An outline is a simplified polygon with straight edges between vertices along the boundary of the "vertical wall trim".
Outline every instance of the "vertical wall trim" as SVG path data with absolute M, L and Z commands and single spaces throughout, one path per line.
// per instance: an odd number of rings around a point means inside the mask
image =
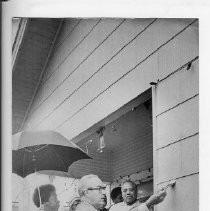
M 21 18 L 21 20 L 19 24 L 17 33 L 15 39 L 15 40 L 12 47 L 12 66 L 13 70 L 14 70 L 13 66 L 14 67 L 17 55 L 20 49 L 21 44 L 23 39 L 23 37 L 25 33 L 26 29 L 28 25 L 28 19 L 26 18 Z
M 156 104 L 157 106 L 156 97 L 156 85 L 153 85 L 152 88 L 152 117 L 153 135 L 153 191 L 156 192 L 157 190 L 157 182 L 158 170 L 157 153 L 157 126 L 156 109 Z

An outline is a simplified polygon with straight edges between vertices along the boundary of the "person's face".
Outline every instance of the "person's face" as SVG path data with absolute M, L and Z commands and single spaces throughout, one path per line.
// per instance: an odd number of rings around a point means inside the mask
M 119 203 L 123 201 L 122 194 L 121 193 L 112 201 L 116 204 Z
M 86 196 L 89 200 L 91 204 L 92 204 L 97 208 L 99 208 L 101 204 L 102 196 L 104 193 L 105 187 L 103 183 L 99 178 L 95 177 L 91 178 L 88 182 L 88 187 L 86 189 Z
M 135 187 L 134 187 L 132 183 L 128 182 L 127 182 L 123 184 L 122 189 L 122 194 L 123 200 L 124 200 L 126 204 L 130 205 L 136 202 L 137 198 L 137 191 Z
M 102 194 L 100 204 L 100 209 L 104 209 L 107 204 L 107 198 L 105 194 Z
M 57 211 L 58 210 L 60 205 L 59 206 L 60 203 L 58 199 L 57 200 L 57 196 L 56 192 L 52 191 L 54 192 L 51 192 L 48 202 L 47 201 L 45 206 L 47 206 L 48 210 Z

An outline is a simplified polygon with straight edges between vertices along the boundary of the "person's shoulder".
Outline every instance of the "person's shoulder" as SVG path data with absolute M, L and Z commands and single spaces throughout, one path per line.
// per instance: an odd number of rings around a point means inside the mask
M 120 206 L 124 205 L 124 202 L 120 202 L 116 204 L 113 204 L 113 206 Z
M 124 205 L 124 203 L 122 202 L 115 204 L 110 207 L 109 210 L 110 211 L 120 210 L 118 209 Z
M 142 203 L 139 201 L 138 200 L 130 210 L 133 211 L 149 211 L 149 210 L 145 203 Z
M 89 205 L 83 202 L 81 202 L 81 203 L 77 205 L 76 210 L 77 211 L 95 211 L 95 209 Z

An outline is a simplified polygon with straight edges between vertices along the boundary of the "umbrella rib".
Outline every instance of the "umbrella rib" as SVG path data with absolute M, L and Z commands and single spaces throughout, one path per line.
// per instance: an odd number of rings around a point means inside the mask
M 33 151 L 26 148 L 24 148 L 24 150 L 30 152 L 31 153 Z
M 36 150 L 34 150 L 34 151 L 29 149 L 25 147 L 24 150 L 30 152 L 39 152 L 37 151 L 41 150 L 47 146 L 49 145 L 47 144 L 45 144 L 45 145 L 41 147 Z
M 65 169 L 66 167 L 65 162 L 63 160 L 57 153 L 54 149 L 53 147 L 52 149 L 54 153 L 55 153 L 59 160 L 61 160 L 61 161 L 64 166 Z
M 42 147 L 37 149 L 37 150 L 34 151 L 37 152 L 48 146 L 48 144 L 47 144 L 43 146 Z

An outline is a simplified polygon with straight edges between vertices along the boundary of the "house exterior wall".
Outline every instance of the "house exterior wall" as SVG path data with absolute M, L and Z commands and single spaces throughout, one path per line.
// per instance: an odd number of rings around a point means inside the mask
M 112 181 L 120 181 L 122 177 L 124 177 L 128 176 L 132 179 L 131 175 L 153 168 L 153 164 L 152 139 L 152 135 L 151 126 L 145 133 L 140 136 L 139 136 L 134 140 L 124 143 L 115 150 L 112 157 L 112 171 L 111 173 Z
M 142 104 L 140 106 L 136 107 L 135 111 L 128 112 L 115 121 L 114 122 L 115 128 L 114 132 L 112 127 L 113 123 L 106 125 L 104 136 L 106 147 L 104 148 L 102 153 L 98 153 L 98 135 L 94 134 L 85 138 L 86 139 L 78 143 L 84 150 L 88 150 L 88 154 L 94 159 L 88 160 L 80 160 L 72 164 L 69 169 L 69 174 L 73 177 L 80 178 L 85 175 L 93 173 L 98 175 L 103 181 L 109 182 L 118 181 L 119 185 L 122 177 L 130 176 L 131 178 L 139 181 L 148 176 L 147 174 L 142 174 L 143 171 L 153 168 L 152 128 L 151 117 L 151 111 Z M 84 143 L 87 143 L 87 140 L 92 140 L 92 143 L 86 147 L 84 147 Z M 141 173 L 140 177 L 136 178 L 136 174 Z M 132 127 L 132 131 L 128 131 L 128 126 L 131 130 Z M 112 142 L 112 146 L 110 146 L 110 141 Z M 141 119 L 141 121 L 137 121 L 137 119 Z M 134 175 L 134 179 L 132 176 Z
M 191 66 L 188 70 L 187 66 L 181 67 L 183 63 L 178 66 L 173 67 L 174 63 L 171 62 L 171 67 L 167 63 L 169 74 L 173 73 L 166 78 L 164 77 L 157 85 L 154 91 L 156 102 L 154 103 L 156 112 L 155 116 L 156 126 L 156 147 L 154 150 L 156 161 L 155 182 L 159 188 L 168 184 L 169 181 L 174 179 L 176 180 L 176 184 L 175 188 L 170 188 L 165 202 L 157 206 L 157 210 L 199 210 L 198 186 L 199 164 L 199 91 L 199 76 L 198 61 L 197 59 L 192 62 Z M 184 61 L 185 61 L 186 55 L 190 56 L 197 51 L 198 34 L 193 28 L 189 29 L 177 41 L 175 46 L 178 50 L 171 50 L 169 55 L 170 46 L 165 52 L 160 52 L 159 57 L 166 58 L 167 59 L 161 63 L 165 66 L 165 62 L 172 61 L 177 57 Z M 178 70 L 174 73 L 169 70 L 174 70 Z
M 65 21 L 53 53 L 49 61 L 48 65 L 25 124 L 25 129 L 50 129 L 57 130 L 70 139 L 87 129 L 124 105 L 151 87 L 150 82 L 159 82 L 154 88 L 153 96 L 155 100 L 154 117 L 155 124 L 154 137 L 154 188 L 160 187 L 172 179 L 177 179 L 176 189 L 169 191 L 166 201 L 157 207 L 157 210 L 198 210 L 198 21 L 194 19 L 74 19 Z M 192 66 L 188 71 L 186 64 L 192 60 Z

